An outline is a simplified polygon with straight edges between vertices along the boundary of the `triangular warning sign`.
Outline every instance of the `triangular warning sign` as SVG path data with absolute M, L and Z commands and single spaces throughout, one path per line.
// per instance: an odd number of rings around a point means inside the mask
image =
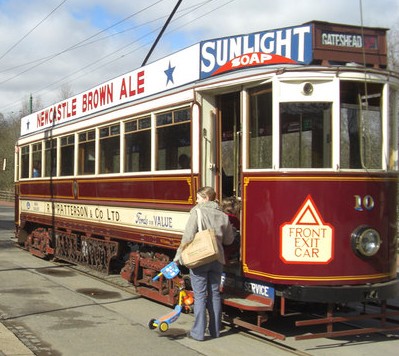
M 280 258 L 286 264 L 293 264 L 297 263 L 308 264 L 326 264 L 331 262 L 334 257 L 334 229 L 332 225 L 324 222 L 320 213 L 311 196 L 309 194 L 303 203 L 296 213 L 291 221 L 285 223 L 280 226 Z
M 292 222 L 291 223 L 299 225 L 322 225 L 323 223 L 319 212 L 318 212 L 316 207 L 310 195 L 308 195 L 303 204 L 298 211 L 295 216 Z
M 305 211 L 303 211 L 303 213 L 299 218 L 297 222 L 297 224 L 302 225 L 300 224 L 316 225 L 318 224 L 317 220 L 314 214 L 314 211 L 310 208 L 312 207 L 306 207 Z

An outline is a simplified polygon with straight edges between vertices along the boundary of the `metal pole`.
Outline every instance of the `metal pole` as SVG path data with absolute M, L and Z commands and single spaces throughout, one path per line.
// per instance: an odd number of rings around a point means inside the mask
M 145 58 L 142 64 L 142 66 L 146 65 L 147 62 L 152 53 L 163 34 L 174 15 L 180 5 L 182 1 L 183 0 L 179 0 L 169 17 L 161 30 L 161 31 L 156 39 L 149 52 Z

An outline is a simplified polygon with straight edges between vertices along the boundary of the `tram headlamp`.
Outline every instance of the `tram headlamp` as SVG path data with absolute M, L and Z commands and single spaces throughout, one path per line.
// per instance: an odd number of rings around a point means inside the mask
M 381 242 L 380 234 L 374 229 L 367 226 L 361 226 L 354 230 L 351 236 L 352 247 L 356 253 L 362 256 L 370 257 L 376 254 L 380 248 Z
M 307 82 L 305 83 L 304 83 L 302 92 L 303 92 L 304 95 L 308 95 L 307 96 L 312 94 L 314 89 L 313 90 L 313 86 L 312 83 L 308 82 Z

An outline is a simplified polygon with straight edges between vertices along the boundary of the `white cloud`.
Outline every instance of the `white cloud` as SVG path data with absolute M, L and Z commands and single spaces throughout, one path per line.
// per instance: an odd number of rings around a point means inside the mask
M 4 114 L 19 110 L 22 102 L 32 93 L 34 99 L 40 96 L 42 103 L 47 106 L 58 99 L 60 87 L 67 82 L 75 94 L 140 66 L 155 38 L 177 0 L 112 0 L 68 0 L 44 22 L 0 59 L 0 112 Z M 361 25 L 359 0 L 262 0 L 185 0 L 151 57 L 151 61 L 205 39 L 291 26 L 314 20 Z M 59 5 L 62 0 L 0 0 L 0 57 Z M 395 0 L 362 0 L 363 25 L 390 28 L 399 24 L 399 2 Z M 72 50 L 66 50 L 132 14 L 147 7 L 151 7 L 124 22 L 87 41 L 98 40 L 89 45 L 84 45 Z M 50 55 L 55 57 L 44 62 Z

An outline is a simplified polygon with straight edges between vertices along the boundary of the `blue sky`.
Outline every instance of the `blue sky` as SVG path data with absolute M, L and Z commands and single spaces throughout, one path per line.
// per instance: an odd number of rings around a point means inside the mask
M 37 106 L 47 106 L 59 100 L 62 88 L 66 88 L 74 95 L 140 66 L 166 19 L 176 4 L 176 0 L 0 0 L 0 112 L 6 116 L 13 112 L 19 112 L 31 93 Z M 173 20 L 150 58 L 150 62 L 198 42 L 206 39 L 292 26 L 315 20 L 361 25 L 360 2 L 363 9 L 363 25 L 372 27 L 399 28 L 399 0 L 393 0 L 256 0 L 183 0 Z

